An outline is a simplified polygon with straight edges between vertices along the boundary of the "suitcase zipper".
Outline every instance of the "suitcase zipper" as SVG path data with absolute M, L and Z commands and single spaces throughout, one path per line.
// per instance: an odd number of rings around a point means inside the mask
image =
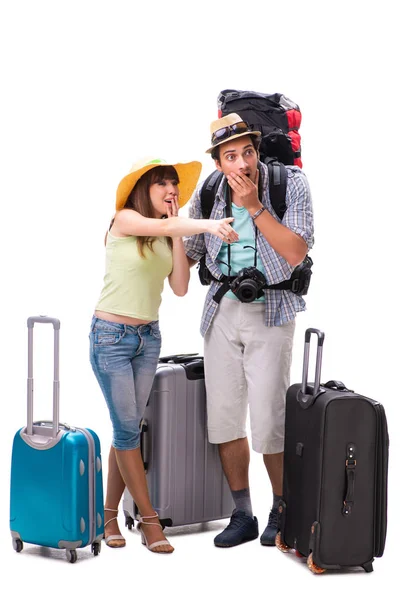
M 386 531 L 387 527 L 386 523 L 387 515 L 387 479 L 386 479 L 388 455 L 388 447 L 389 443 L 386 418 L 384 408 L 380 403 L 374 403 L 374 407 L 377 415 L 377 473 L 375 491 L 375 528 L 374 535 L 375 543 L 374 556 L 379 557 L 383 555 L 386 537 Z

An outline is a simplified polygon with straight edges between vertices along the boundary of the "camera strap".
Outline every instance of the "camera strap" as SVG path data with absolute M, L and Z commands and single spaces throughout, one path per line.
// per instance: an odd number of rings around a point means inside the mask
M 232 210 L 231 191 L 230 187 L 228 183 L 226 183 L 226 217 L 232 217 Z M 231 275 L 231 246 L 228 242 L 228 249 L 227 247 L 228 255 L 228 277 L 232 276 Z
M 230 282 L 234 280 L 235 277 L 230 275 L 231 271 L 231 248 L 229 243 L 228 245 L 227 251 L 228 253 L 228 275 L 223 275 L 218 281 L 222 281 L 222 284 L 213 297 L 213 299 L 218 305 L 223 297 L 230 288 Z M 226 213 L 226 217 L 232 217 L 232 212 L 231 191 L 228 183 L 226 183 L 226 207 L 225 211 Z
M 214 301 L 219 304 L 223 296 L 229 291 L 230 287 L 230 283 L 234 280 L 236 276 L 231 276 L 231 272 L 232 268 L 231 263 L 231 244 L 228 244 L 227 252 L 228 254 L 228 275 L 223 275 L 218 281 L 222 282 L 222 284 L 213 297 Z M 232 211 L 231 190 L 229 185 L 227 182 L 226 187 L 226 217 L 232 217 Z M 255 253 L 254 256 L 254 266 L 257 267 L 257 239 L 258 229 L 254 224 L 255 232 L 255 237 L 254 248 L 250 246 L 246 246 L 243 248 L 253 248 Z M 260 184 L 259 186 L 259 196 L 260 194 Z
M 296 294 L 300 291 L 300 295 L 304 295 L 307 293 L 309 282 L 311 275 L 311 268 L 313 263 L 310 257 L 307 255 L 302 264 L 296 267 L 292 274 L 291 278 L 280 282 L 276 284 L 265 284 L 260 290 L 257 298 L 261 297 L 264 290 L 268 289 L 275 290 L 288 290 Z M 213 299 L 218 305 L 222 298 L 230 289 L 231 282 L 235 280 L 236 276 L 231 276 L 231 247 L 228 243 L 228 275 L 223 275 L 218 279 L 211 275 L 212 279 L 222 284 L 214 295 Z M 227 183 L 226 194 L 226 217 L 232 217 L 231 189 Z M 258 228 L 254 223 L 255 234 L 254 241 L 254 267 L 257 267 L 257 246 Z M 260 181 L 259 183 L 259 195 L 260 193 Z M 252 248 L 250 245 L 244 248 Z M 304 279 L 308 280 L 304 285 Z

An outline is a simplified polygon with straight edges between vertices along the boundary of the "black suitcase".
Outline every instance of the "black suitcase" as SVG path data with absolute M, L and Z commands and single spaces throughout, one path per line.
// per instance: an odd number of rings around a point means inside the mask
M 372 571 L 373 558 L 382 556 L 385 544 L 387 513 L 388 433 L 384 408 L 380 403 L 347 389 L 343 383 L 334 380 L 320 386 L 322 353 L 324 334 L 317 329 L 306 329 L 302 383 L 290 386 L 287 392 L 286 407 L 283 495 L 279 508 L 279 530 L 276 541 L 277 548 L 285 552 L 292 548 L 300 555 L 307 557 L 307 564 L 312 572 L 320 573 L 327 569 L 362 566 L 366 572 Z M 315 385 L 307 384 L 311 333 L 318 335 Z

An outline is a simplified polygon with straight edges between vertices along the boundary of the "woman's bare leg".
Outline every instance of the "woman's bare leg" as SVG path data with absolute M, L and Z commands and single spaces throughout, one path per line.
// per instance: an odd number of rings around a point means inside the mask
M 151 504 L 148 492 L 147 483 L 140 448 L 132 450 L 115 450 L 116 459 L 120 473 L 139 510 L 140 515 L 145 517 L 153 515 L 155 511 Z M 142 524 L 143 532 L 149 544 L 166 539 L 161 528 L 153 525 Z M 154 548 L 155 552 L 171 552 L 174 548 L 168 544 Z M 145 519 L 149 523 L 159 523 L 158 517 L 156 517 L 152 519 Z
M 120 473 L 115 454 L 115 450 L 112 446 L 109 453 L 107 487 L 105 505 L 105 512 L 104 519 L 105 523 L 117 515 L 114 511 L 118 509 L 121 498 L 125 488 L 125 484 Z M 117 519 L 113 519 L 105 528 L 105 537 L 112 535 L 121 535 Z M 121 547 L 125 545 L 125 540 L 112 540 L 111 545 L 114 547 Z M 114 509 L 109 511 L 106 509 Z

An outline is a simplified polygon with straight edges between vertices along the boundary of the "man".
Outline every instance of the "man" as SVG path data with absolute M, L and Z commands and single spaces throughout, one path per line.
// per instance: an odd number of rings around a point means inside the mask
M 254 131 L 236 114 L 232 113 L 211 123 L 211 147 L 207 150 L 224 176 L 216 192 L 211 218 L 221 218 L 231 204 L 234 230 L 239 234 L 239 241 L 232 244 L 228 236 L 225 242 L 207 233 L 185 238 L 185 250 L 193 265 L 205 254 L 207 266 L 213 278 L 205 302 L 200 331 L 204 337 L 205 378 L 207 394 L 208 428 L 209 442 L 218 444 L 222 465 L 236 506 L 228 527 L 214 539 L 215 546 L 228 547 L 258 538 L 258 522 L 252 511 L 248 477 L 250 454 L 246 431 L 247 404 L 249 406 L 252 449 L 262 454 L 273 491 L 273 500 L 268 523 L 260 539 L 263 545 L 274 545 L 277 531 L 278 504 L 282 494 L 285 396 L 289 383 L 292 348 L 296 313 L 305 309 L 304 299 L 288 290 L 266 289 L 249 302 L 255 284 L 244 282 L 245 290 L 234 293 L 227 283 L 243 268 L 256 265 L 269 284 L 277 284 L 290 278 L 293 268 L 302 262 L 313 243 L 313 218 L 310 191 L 305 175 L 298 167 L 287 166 L 286 211 L 281 223 L 276 216 L 271 204 L 268 185 L 268 169 L 259 159 L 260 132 Z M 191 218 L 202 218 L 200 194 L 201 184 L 191 198 L 189 212 Z

